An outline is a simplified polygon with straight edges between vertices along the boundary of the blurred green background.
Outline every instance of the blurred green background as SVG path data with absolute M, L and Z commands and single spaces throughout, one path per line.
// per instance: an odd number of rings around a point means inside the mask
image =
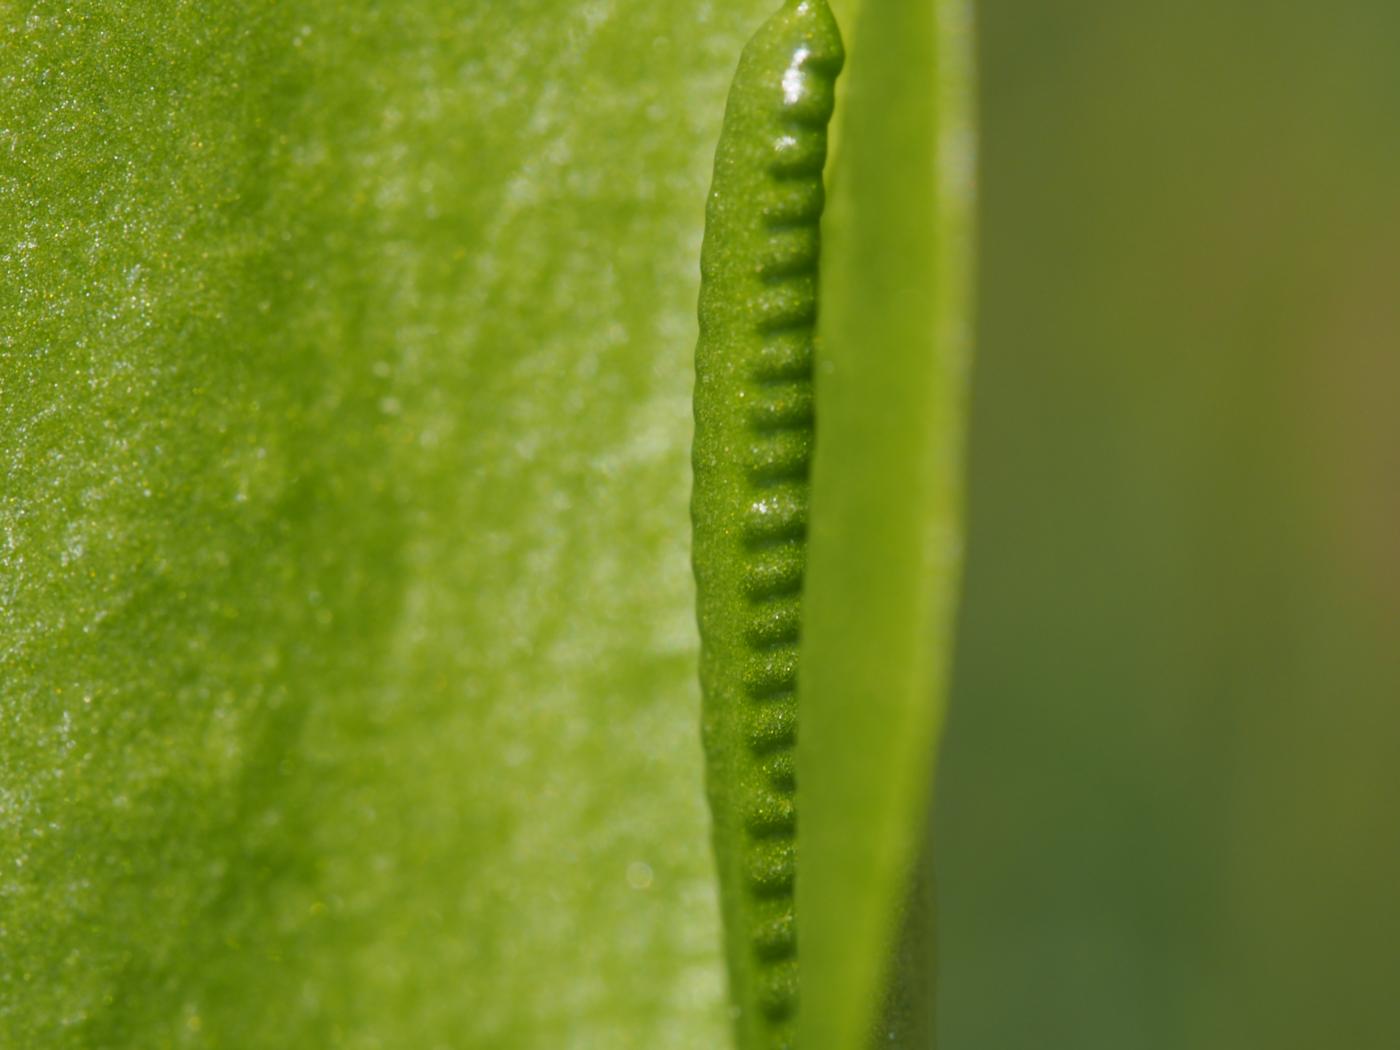
M 938 791 L 942 1045 L 951 1050 L 1042 1048 L 1388 1048 L 1400 1045 L 1400 835 L 1400 442 L 1397 265 L 1400 248 L 1400 6 L 1379 1 L 1314 4 L 990 0 L 980 5 L 982 241 L 980 327 L 972 440 L 970 552 L 953 708 Z

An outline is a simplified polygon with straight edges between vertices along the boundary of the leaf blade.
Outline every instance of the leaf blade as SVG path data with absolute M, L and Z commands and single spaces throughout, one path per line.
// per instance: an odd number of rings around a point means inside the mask
M 801 1043 L 804 1050 L 857 1047 L 869 1038 L 888 988 L 896 927 L 922 843 L 943 706 L 962 552 L 961 513 L 971 265 L 970 25 L 964 3 L 862 4 L 853 34 L 824 237 L 822 318 L 809 577 L 800 681 L 799 794 L 803 838 L 797 909 L 804 965 Z

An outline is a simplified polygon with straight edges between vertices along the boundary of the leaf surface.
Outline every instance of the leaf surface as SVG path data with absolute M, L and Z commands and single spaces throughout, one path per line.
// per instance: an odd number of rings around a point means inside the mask
M 49 1047 L 722 1046 L 727 1030 L 713 871 L 701 785 L 692 594 L 686 552 L 690 373 L 703 197 L 728 78 L 762 3 L 248 3 L 25 3 L 0 6 L 0 461 L 0 958 L 0 1044 Z
M 846 1050 L 869 1043 L 878 1026 L 879 1045 L 927 1046 L 931 1038 L 931 917 L 916 861 L 924 848 L 934 755 L 941 727 L 962 548 L 961 484 L 970 316 L 969 299 L 971 212 L 970 16 L 959 0 L 924 0 L 908 4 L 866 3 L 844 13 L 849 53 L 824 231 L 821 338 L 808 578 L 800 675 L 799 799 L 801 846 L 797 912 L 803 968 L 802 1048 Z

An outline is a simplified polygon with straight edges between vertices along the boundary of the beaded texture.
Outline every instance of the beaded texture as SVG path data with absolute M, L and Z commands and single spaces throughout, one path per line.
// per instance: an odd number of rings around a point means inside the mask
M 731 86 L 706 215 L 696 359 L 693 520 L 708 791 L 712 811 L 738 1046 L 743 1050 L 781 1050 L 794 1046 L 798 1003 L 798 964 L 794 902 L 797 850 L 794 760 L 797 726 L 796 688 L 808 506 L 808 479 L 814 436 L 813 367 L 824 169 L 835 84 L 844 56 L 839 33 L 825 0 L 790 0 L 748 43 Z

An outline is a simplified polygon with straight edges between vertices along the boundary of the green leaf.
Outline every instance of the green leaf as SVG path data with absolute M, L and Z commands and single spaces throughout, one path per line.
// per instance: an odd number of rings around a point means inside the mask
M 0 1045 L 41 1047 L 719 1047 L 727 1032 L 714 877 L 701 784 L 693 600 L 686 552 L 690 374 L 703 196 L 730 72 L 767 4 L 334 2 L 194 4 L 147 1 L 0 5 L 0 748 Z
M 846 1050 L 871 1042 L 878 1023 L 880 1045 L 929 1045 L 931 1032 L 930 915 L 916 862 L 924 845 L 934 754 L 941 726 L 962 547 L 961 474 L 968 356 L 972 142 L 970 120 L 970 21 L 963 0 L 928 0 L 907 4 L 866 3 L 847 32 L 849 55 L 824 233 L 821 366 L 817 375 L 817 431 L 800 685 L 799 794 L 802 860 L 797 886 L 803 981 L 802 1050 Z M 906 914 L 909 921 L 895 967 L 896 933 Z

